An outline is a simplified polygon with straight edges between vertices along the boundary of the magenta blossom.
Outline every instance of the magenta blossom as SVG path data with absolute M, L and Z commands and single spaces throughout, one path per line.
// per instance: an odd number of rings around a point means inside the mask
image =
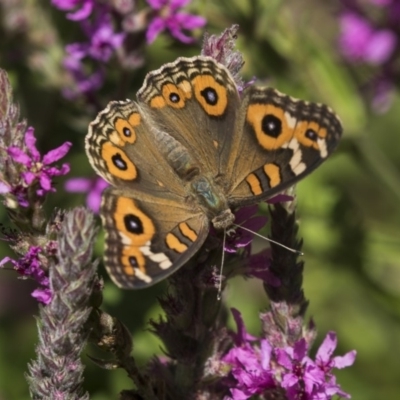
M 76 21 L 85 19 L 89 17 L 93 11 L 95 0 L 51 0 L 52 4 L 59 9 L 65 11 L 74 11 L 67 14 L 67 18 L 71 20 L 75 20 Z
M 267 340 L 262 340 L 260 348 L 250 343 L 257 340 L 246 331 L 240 312 L 233 308 L 231 310 L 237 326 L 237 334 L 232 334 L 235 345 L 221 360 L 231 366 L 231 372 L 226 382 L 230 389 L 231 397 L 225 399 L 241 400 L 245 400 L 256 394 L 262 394 L 265 390 L 272 389 L 276 387 L 273 377 L 273 373 L 270 366 L 272 352 L 272 348 Z
M 295 400 L 302 398 L 309 400 L 330 400 L 334 394 L 346 398 L 350 398 L 350 395 L 342 391 L 335 378 L 331 373 L 332 368 L 343 368 L 351 365 L 354 363 L 356 352 L 352 351 L 341 357 L 337 357 L 331 358 L 333 352 L 336 347 L 336 334 L 330 331 L 318 350 L 315 362 L 308 357 L 308 347 L 305 339 L 303 338 L 296 342 L 293 348 L 289 346 L 283 349 L 279 348 L 275 350 L 275 354 L 277 361 L 286 371 L 281 374 L 281 386 L 286 389 L 286 393 L 289 400 Z
M 178 11 L 190 2 L 190 0 L 147 0 L 148 3 L 153 10 L 156 11 L 156 15 L 149 24 L 146 35 L 147 42 L 151 44 L 162 31 L 169 30 L 172 36 L 184 43 L 193 43 L 193 38 L 186 35 L 183 31 L 187 31 L 203 27 L 206 23 L 205 18 L 198 16 L 181 12 Z
M 223 400 L 246 400 L 255 395 L 264 395 L 272 390 L 285 390 L 288 400 L 330 400 L 335 394 L 345 398 L 351 397 L 343 391 L 337 383 L 335 377 L 332 373 L 332 368 L 346 368 L 354 363 L 356 352 L 352 351 L 342 356 L 331 357 L 337 345 L 336 335 L 332 332 L 329 333 L 318 350 L 315 362 L 308 356 L 308 346 L 306 341 L 303 337 L 292 346 L 273 348 L 272 343 L 268 338 L 260 339 L 248 334 L 239 311 L 231 309 L 237 328 L 237 333 L 230 333 L 234 343 L 232 348 L 222 357 L 221 362 L 231 367 L 229 374 L 224 379 L 224 383 L 229 387 L 230 395 Z
M 376 65 L 380 65 L 384 63 L 390 58 L 394 51 L 397 44 L 397 40 L 395 34 L 389 29 L 375 29 L 368 20 L 363 17 L 352 12 L 347 12 L 342 15 L 340 19 L 341 32 L 340 41 L 341 50 L 345 57 L 352 61 L 362 61 Z
M 2 267 L 8 262 L 10 262 L 18 273 L 24 277 L 31 278 L 35 280 L 41 287 L 32 292 L 32 297 L 36 298 L 40 302 L 44 304 L 49 304 L 52 296 L 49 286 L 49 278 L 42 268 L 40 258 L 41 248 L 37 246 L 31 246 L 25 256 L 24 256 L 17 261 L 7 257 L 0 261 L 0 267 Z
M 98 213 L 100 208 L 101 200 L 101 195 L 103 191 L 109 184 L 100 177 L 88 178 L 78 177 L 76 178 L 72 178 L 66 181 L 65 186 L 66 191 L 70 192 L 83 193 L 87 194 L 86 200 L 86 204 L 90 209 L 96 213 Z
M 24 186 L 30 186 L 37 182 L 39 183 L 39 187 L 36 192 L 39 196 L 43 196 L 47 193 L 56 191 L 52 186 L 52 181 L 53 177 L 67 174 L 69 172 L 70 168 L 68 164 L 63 164 L 60 169 L 49 165 L 59 160 L 65 156 L 69 150 L 72 144 L 70 142 L 66 142 L 56 149 L 50 151 L 42 157 L 36 147 L 36 139 L 34 136 L 34 129 L 30 126 L 25 133 L 25 143 L 27 151 L 26 151 L 14 146 L 8 148 L 8 153 L 13 160 L 25 167 L 21 174 Z
M 237 226 L 234 231 L 228 233 L 227 236 L 224 250 L 231 253 L 235 253 L 238 249 L 249 246 L 254 238 L 254 234 L 264 226 L 267 222 L 268 218 L 264 216 L 259 216 L 255 215 L 258 211 L 258 204 L 253 206 L 243 207 L 235 213 L 235 218 L 234 222 Z

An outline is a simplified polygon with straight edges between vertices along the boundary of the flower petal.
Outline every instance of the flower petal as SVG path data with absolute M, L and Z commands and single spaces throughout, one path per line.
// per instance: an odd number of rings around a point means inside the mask
M 147 29 L 146 36 L 146 40 L 148 44 L 151 44 L 157 37 L 166 27 L 165 21 L 162 18 L 156 17 L 150 23 Z
M 76 178 L 71 178 L 66 181 L 64 187 L 66 191 L 71 192 L 75 192 L 80 193 L 89 191 L 89 190 L 92 186 L 92 180 L 88 178 L 78 177 Z
M 7 149 L 7 153 L 11 156 L 13 160 L 28 167 L 30 166 L 32 162 L 30 157 L 23 151 L 20 148 L 12 146 Z
M 70 142 L 66 142 L 60 146 L 59 147 L 48 152 L 43 158 L 43 163 L 44 165 L 48 165 L 52 163 L 57 161 L 65 156 L 68 152 L 73 143 Z
M 34 135 L 34 129 L 33 127 L 29 127 L 26 132 L 25 135 L 25 143 L 31 156 L 32 160 L 36 162 L 40 160 L 41 156 L 39 152 L 36 147 L 36 139 Z

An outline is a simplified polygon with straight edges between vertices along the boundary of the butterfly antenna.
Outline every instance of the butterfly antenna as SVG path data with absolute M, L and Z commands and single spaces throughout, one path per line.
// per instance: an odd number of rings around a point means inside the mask
M 235 224 L 233 224 L 235 227 L 240 228 L 253 234 L 263 239 L 280 246 L 281 247 L 286 249 L 287 250 L 300 256 L 302 256 L 305 254 L 304 253 L 300 251 L 286 246 L 281 243 L 278 242 L 266 237 L 259 234 L 258 233 L 251 230 L 242 226 Z M 224 241 L 225 239 L 225 234 L 224 236 Z
M 224 264 L 225 254 L 226 235 L 226 229 L 224 229 L 223 236 L 223 246 L 222 253 L 220 270 L 219 279 L 218 289 L 217 296 L 217 300 L 221 301 L 222 285 L 222 272 Z

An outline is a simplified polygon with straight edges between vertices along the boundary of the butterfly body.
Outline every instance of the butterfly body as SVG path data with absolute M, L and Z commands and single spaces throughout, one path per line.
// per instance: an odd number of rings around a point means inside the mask
M 271 88 L 250 86 L 240 95 L 227 68 L 208 57 L 180 58 L 148 74 L 142 87 L 137 94 L 137 103 L 129 100 L 111 102 L 90 125 L 86 141 L 86 151 L 93 167 L 112 186 L 103 193 L 101 214 L 106 232 L 105 264 L 110 275 L 119 286 L 127 288 L 147 287 L 166 277 L 194 256 L 205 240 L 211 223 L 216 229 L 229 229 L 234 221 L 234 211 L 242 206 L 254 204 L 266 199 L 292 185 L 313 170 L 330 155 L 338 143 L 342 129 L 338 118 L 327 106 L 294 99 Z

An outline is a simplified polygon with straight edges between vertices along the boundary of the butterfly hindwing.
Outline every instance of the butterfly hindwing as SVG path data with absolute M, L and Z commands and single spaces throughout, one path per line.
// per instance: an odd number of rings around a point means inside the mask
M 208 219 L 202 214 L 196 213 L 183 204 L 164 198 L 146 196 L 145 200 L 134 199 L 131 194 L 114 188 L 109 188 L 103 194 L 101 214 L 106 233 L 105 244 L 105 265 L 110 275 L 116 284 L 123 288 L 139 288 L 151 285 L 167 277 L 194 255 L 203 243 L 208 233 L 209 227 Z

